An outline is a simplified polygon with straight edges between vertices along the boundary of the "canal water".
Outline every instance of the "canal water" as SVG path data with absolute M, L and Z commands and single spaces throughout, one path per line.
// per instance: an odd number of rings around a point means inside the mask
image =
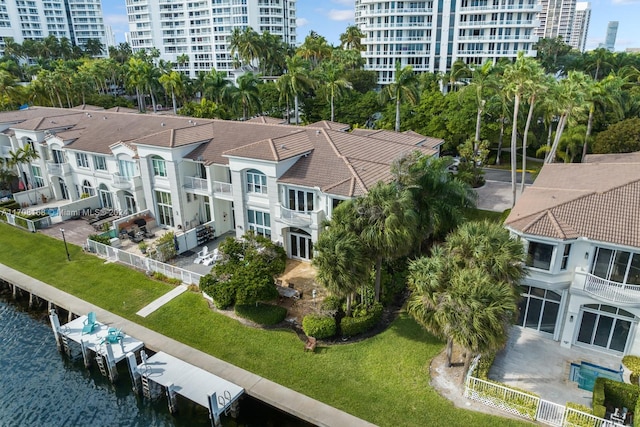
M 10 295 L 0 292 L 0 427 L 9 427 L 126 426 L 154 427 L 175 426 L 211 426 L 207 410 L 182 398 L 178 401 L 178 414 L 169 414 L 165 397 L 152 402 L 133 393 L 126 366 L 119 366 L 119 379 L 115 385 L 102 376 L 95 366 L 85 369 L 79 347 L 71 359 L 58 352 L 45 310 L 32 311 L 27 309 L 25 302 L 14 302 Z M 245 395 L 241 400 L 239 419 L 223 416 L 222 420 L 225 427 L 273 426 L 294 427 L 311 425 Z

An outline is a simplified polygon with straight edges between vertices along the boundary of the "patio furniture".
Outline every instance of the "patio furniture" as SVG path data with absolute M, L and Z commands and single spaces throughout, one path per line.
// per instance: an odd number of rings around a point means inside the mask
M 82 334 L 88 334 L 92 333 L 96 325 L 96 316 L 95 312 L 89 312 L 87 316 L 87 320 L 86 318 L 83 323 Z
M 312 337 L 307 337 L 307 341 L 305 345 L 304 350 L 305 352 L 308 351 L 314 352 L 317 344 L 317 342 L 316 338 Z
M 207 257 L 209 252 L 208 253 L 208 248 L 207 246 L 203 246 L 202 250 L 197 252 L 197 256 L 194 260 L 194 263 L 199 264 L 203 262 Z
M 139 243 L 140 242 L 144 239 L 142 235 L 140 235 L 133 230 L 130 230 L 126 232 L 130 240 L 135 243 Z
M 143 234 L 144 238 L 154 238 L 155 236 L 155 234 L 147 230 L 146 225 L 144 225 L 140 227 L 140 232 Z
M 111 326 L 108 330 L 107 336 L 105 338 L 106 342 L 112 344 L 114 344 L 120 342 L 123 338 L 123 334 L 121 333 L 121 329 L 117 329 Z
M 216 262 L 222 260 L 222 254 L 220 254 L 218 248 L 215 248 L 214 251 L 207 254 L 202 261 L 203 264 L 208 266 L 215 263 Z

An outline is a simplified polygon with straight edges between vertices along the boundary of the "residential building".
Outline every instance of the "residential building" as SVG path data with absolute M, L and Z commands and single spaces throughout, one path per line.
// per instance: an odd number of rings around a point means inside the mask
M 400 156 L 417 150 L 428 156 L 438 156 L 442 140 L 408 132 L 358 130 L 347 132 L 349 126 L 331 122 L 321 122 L 303 127 L 284 125 L 282 120 L 260 117 L 244 122 L 147 115 L 99 110 L 60 109 L 36 107 L 29 110 L 0 113 L 0 153 L 7 156 L 9 151 L 31 144 L 41 157 L 23 168 L 27 190 L 14 196 L 27 204 L 39 201 L 43 194 L 47 200 L 61 201 L 62 206 L 83 203 L 116 210 L 126 215 L 149 210 L 158 225 L 185 235 L 205 224 L 213 226 L 216 235 L 232 232 L 239 237 L 250 230 L 283 244 L 291 258 L 311 260 L 323 219 L 331 217 L 333 209 L 342 201 L 364 195 L 377 181 L 391 179 L 390 165 Z M 199 243 L 194 239 L 181 248 L 186 251 Z
M 524 281 L 518 326 L 540 332 L 541 336 L 559 342 L 562 347 L 578 346 L 618 356 L 640 352 L 640 334 L 638 330 L 640 315 L 640 212 L 637 207 L 640 196 L 640 153 L 588 155 L 584 164 L 548 164 L 544 166 L 534 184 L 524 191 L 505 222 L 506 227 L 524 243 L 528 256 L 527 267 L 528 275 Z
M 569 43 L 572 47 L 584 53 L 588 33 L 591 15 L 591 6 L 589 2 L 577 2 L 573 25 L 571 29 L 571 35 Z
M 26 40 L 41 40 L 51 35 L 59 39 L 65 37 L 75 46 L 84 46 L 89 39 L 98 39 L 106 47 L 107 41 L 100 0 L 50 0 L 46 1 L 24 0 L 1 0 L 0 5 L 0 55 L 4 54 L 4 40 L 8 37 L 21 44 Z
M 155 48 L 159 49 L 161 59 L 176 63 L 179 56 L 188 54 L 189 62 L 178 69 L 194 79 L 200 70 L 208 73 L 213 67 L 218 71 L 230 72 L 234 70 L 234 60 L 230 53 L 228 39 L 233 29 L 250 27 L 259 33 L 267 31 L 291 45 L 296 45 L 296 0 L 201 0 L 195 1 L 177 0 L 126 0 L 130 31 L 128 39 L 133 51 Z
M 615 47 L 615 44 L 619 22 L 617 21 L 609 21 L 606 34 L 605 42 L 599 45 L 600 48 L 604 48 L 610 51 L 614 51 Z
M 538 39 L 534 32 L 539 24 L 538 17 L 541 7 L 536 0 L 447 0 L 436 2 L 430 0 L 393 2 L 374 0 L 356 0 L 355 22 L 366 37 L 362 41 L 365 48 L 362 55 L 366 61 L 364 69 L 377 71 L 379 84 L 388 84 L 394 81 L 396 61 L 403 67 L 409 65 L 418 73 L 447 72 L 457 59 L 471 65 L 478 65 L 488 61 L 495 62 L 502 58 L 516 59 L 518 51 L 525 51 L 528 56 L 536 56 L 532 46 Z
M 556 38 L 561 37 L 565 43 L 570 43 L 571 39 L 572 30 L 574 23 L 574 18 L 576 11 L 576 0 L 541 0 L 542 10 L 540 14 L 540 24 L 534 33 L 541 38 Z

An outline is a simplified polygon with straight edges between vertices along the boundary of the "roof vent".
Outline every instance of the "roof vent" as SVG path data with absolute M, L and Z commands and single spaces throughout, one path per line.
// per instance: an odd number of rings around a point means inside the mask
M 287 147 L 283 144 L 281 144 L 280 148 L 283 149 L 287 149 Z
M 91 114 L 87 114 L 87 115 L 90 119 L 92 117 Z
M 188 123 L 192 123 L 194 122 L 190 119 L 189 118 Z
M 319 135 L 320 134 L 320 130 L 316 130 L 316 135 Z
M 57 123 L 53 120 L 51 120 L 50 122 L 51 124 L 55 124 Z
M 163 122 L 161 122 L 161 126 L 164 127 L 165 125 L 165 123 Z
M 198 124 L 194 121 L 193 124 L 194 126 Z
M 107 117 L 105 116 L 103 116 L 103 120 L 107 120 Z

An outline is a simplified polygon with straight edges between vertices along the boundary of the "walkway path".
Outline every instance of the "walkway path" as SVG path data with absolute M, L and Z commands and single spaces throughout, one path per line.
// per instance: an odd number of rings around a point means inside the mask
M 143 341 L 146 347 L 156 352 L 162 351 L 223 378 L 244 388 L 246 393 L 255 398 L 294 416 L 318 426 L 373 426 L 373 424 L 316 400 L 193 348 L 105 310 L 4 265 L 0 263 L 0 280 L 15 284 L 19 287 L 76 314 L 82 314 L 94 310 L 99 320 L 105 324 L 122 329 L 127 334 Z
M 175 288 L 169 292 L 155 300 L 140 310 L 136 314 L 142 317 L 146 317 L 150 314 L 155 311 L 163 305 L 167 303 L 178 296 L 184 292 L 188 289 L 186 285 L 180 285 Z

